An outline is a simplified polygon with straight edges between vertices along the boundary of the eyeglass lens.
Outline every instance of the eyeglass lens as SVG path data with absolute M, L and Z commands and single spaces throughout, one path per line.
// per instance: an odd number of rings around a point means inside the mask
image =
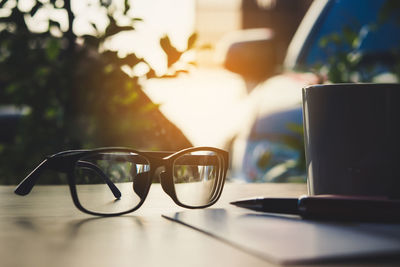
M 187 206 L 197 207 L 206 205 L 213 201 L 217 196 L 219 178 L 222 174 L 222 160 L 221 156 L 214 152 L 210 151 L 196 151 L 194 152 L 190 152 L 179 157 L 173 162 L 173 177 L 175 188 L 175 190 L 178 201 Z
M 137 154 L 128 152 L 104 152 L 86 156 L 80 159 L 75 165 L 75 180 L 78 199 L 81 205 L 88 211 L 107 214 L 113 214 L 128 211 L 136 207 L 144 196 L 149 179 L 149 173 L 150 165 L 146 158 Z M 114 185 L 121 197 L 111 189 Z

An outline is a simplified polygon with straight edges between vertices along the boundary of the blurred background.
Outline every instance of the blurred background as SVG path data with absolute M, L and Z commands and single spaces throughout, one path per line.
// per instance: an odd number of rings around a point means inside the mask
M 301 88 L 306 85 L 327 82 L 399 82 L 399 56 L 400 41 L 398 12 L 399 1 L 253 0 L 0 0 L 0 184 L 16 184 L 48 155 L 64 150 L 110 146 L 127 146 L 135 149 L 175 151 L 190 146 L 214 146 L 228 150 L 231 158 L 229 179 L 246 182 L 305 182 L 305 172 L 302 127 Z M 53 178 L 42 178 L 42 183 L 51 183 Z M 307 12 L 305 21 L 298 27 Z

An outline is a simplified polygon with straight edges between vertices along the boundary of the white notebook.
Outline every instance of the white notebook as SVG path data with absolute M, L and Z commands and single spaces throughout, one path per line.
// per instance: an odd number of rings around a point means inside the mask
M 164 215 L 165 218 L 178 222 L 221 240 L 243 250 L 272 262 L 282 264 L 314 263 L 335 261 L 340 260 L 394 257 L 400 257 L 400 224 L 345 223 L 335 223 L 310 221 L 304 220 L 297 216 L 288 216 L 259 213 L 237 208 L 232 209 L 212 209 L 190 210 Z

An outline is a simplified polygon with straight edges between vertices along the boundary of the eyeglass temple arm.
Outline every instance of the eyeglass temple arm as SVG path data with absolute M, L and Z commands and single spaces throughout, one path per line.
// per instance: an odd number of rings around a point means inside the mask
M 103 179 L 103 180 L 108 186 L 112 192 L 114 196 L 118 199 L 120 199 L 122 195 L 120 191 L 115 185 L 104 173 L 99 167 L 92 163 L 91 162 L 83 161 L 82 162 L 81 160 L 77 162 L 77 166 L 79 167 L 86 168 L 92 170 Z
M 36 183 L 41 174 L 43 170 L 48 169 L 53 169 L 53 170 L 65 172 L 64 170 L 61 170 L 55 166 L 50 166 L 54 164 L 49 164 L 49 159 L 45 159 L 25 178 L 20 183 L 15 190 L 15 194 L 23 196 L 29 194 Z M 94 171 L 104 180 L 109 187 L 113 194 L 117 199 L 120 199 L 122 195 L 120 191 L 115 185 L 103 172 L 103 171 L 94 164 L 84 161 L 78 161 L 78 166 L 85 167 Z
M 46 159 L 40 163 L 34 170 L 19 183 L 14 192 L 15 194 L 23 196 L 29 194 L 36 183 L 39 177 L 42 172 L 42 170 L 46 169 L 48 164 L 48 160 Z

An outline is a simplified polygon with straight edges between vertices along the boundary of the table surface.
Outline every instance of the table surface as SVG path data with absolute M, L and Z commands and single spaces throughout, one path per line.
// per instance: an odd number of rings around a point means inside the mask
M 186 210 L 175 205 L 171 199 L 163 192 L 160 184 L 153 184 L 145 203 L 138 211 L 124 216 L 103 218 L 84 214 L 77 210 L 73 204 L 67 186 L 36 186 L 30 194 L 24 197 L 14 195 L 12 186 L 0 186 L 0 266 L 167 266 L 273 266 L 275 265 L 221 241 L 162 217 L 161 214 L 176 212 Z M 297 197 L 306 193 L 306 184 L 237 184 L 227 183 L 221 198 L 212 208 L 234 209 L 228 202 L 241 198 L 259 196 L 284 197 Z M 363 266 L 363 263 L 351 262 L 355 266 Z

